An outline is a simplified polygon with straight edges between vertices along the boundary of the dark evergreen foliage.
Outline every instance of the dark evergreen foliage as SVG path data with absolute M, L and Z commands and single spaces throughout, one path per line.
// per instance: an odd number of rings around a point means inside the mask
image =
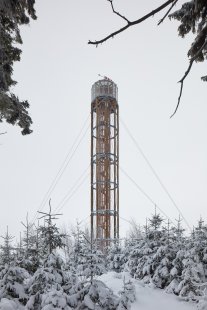
M 181 9 L 177 10 L 168 17 L 178 20 L 180 24 L 178 28 L 178 32 L 181 37 L 185 37 L 190 32 L 196 35 L 188 52 L 188 57 L 191 59 L 195 59 L 196 62 L 203 62 L 207 57 L 207 4 L 205 0 L 195 0 L 193 1 L 188 1 L 182 5 Z M 201 80 L 205 81 L 207 80 L 207 76 L 203 76 Z
M 22 44 L 22 40 L 19 28 L 21 25 L 28 24 L 31 18 L 36 20 L 36 16 L 34 6 L 35 0 L 1 0 L 0 3 L 0 123 L 4 120 L 13 125 L 16 124 L 22 129 L 22 135 L 30 134 L 32 132 L 30 128 L 32 121 L 28 113 L 29 103 L 26 101 L 20 101 L 16 95 L 10 92 L 11 87 L 17 83 L 12 78 L 14 62 L 20 61 L 21 49 L 16 46 L 16 44 Z

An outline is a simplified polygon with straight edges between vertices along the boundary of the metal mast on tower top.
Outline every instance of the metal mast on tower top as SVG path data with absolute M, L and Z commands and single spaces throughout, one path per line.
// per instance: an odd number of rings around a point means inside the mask
M 113 241 L 117 240 L 119 237 L 119 112 L 117 98 L 118 100 L 118 89 L 116 84 L 112 80 L 105 78 L 93 84 L 92 89 L 91 116 L 91 237 L 97 242 L 99 247 L 103 250 Z

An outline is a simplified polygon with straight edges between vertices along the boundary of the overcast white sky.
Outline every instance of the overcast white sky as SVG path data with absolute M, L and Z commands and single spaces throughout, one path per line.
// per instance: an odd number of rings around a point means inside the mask
M 180 108 L 173 119 L 169 118 L 176 106 L 179 89 L 177 82 L 187 68 L 188 63 L 186 54 L 191 41 L 190 35 L 186 40 L 177 37 L 177 23 L 167 21 L 158 28 L 157 23 L 163 13 L 125 32 L 97 48 L 87 45 L 88 40 L 98 39 L 123 25 L 123 21 L 111 13 L 107 0 L 60 0 L 36 0 L 38 20 L 22 28 L 23 50 L 21 62 L 15 65 L 14 75 L 18 83 L 14 90 L 21 99 L 28 99 L 31 105 L 30 114 L 33 119 L 33 134 L 23 138 L 18 128 L 1 124 L 1 131 L 7 130 L 7 134 L 1 137 L 1 185 L 0 205 L 2 210 L 0 220 L 0 233 L 3 234 L 8 223 L 11 234 L 17 235 L 22 228 L 20 222 L 25 219 L 27 212 L 33 218 L 74 140 L 90 112 L 90 93 L 92 84 L 99 79 L 98 74 L 106 75 L 115 81 L 119 89 L 119 99 L 120 115 L 131 131 L 189 223 L 195 225 L 201 214 L 206 220 L 207 212 L 207 197 L 206 193 L 207 177 L 207 147 L 206 142 L 207 128 L 206 84 L 200 81 L 200 76 L 206 74 L 206 64 L 195 65 L 186 81 Z M 120 123 L 120 164 L 128 173 L 172 219 L 178 218 L 178 212 L 164 192 L 130 139 Z M 133 219 L 142 224 L 154 211 L 153 205 L 145 198 L 125 176 L 120 173 L 120 215 L 127 220 Z M 68 191 L 90 163 L 90 132 L 88 131 L 81 144 L 51 196 L 54 208 L 58 205 Z M 90 211 L 90 177 L 65 205 L 61 211 L 64 215 L 58 223 L 67 223 L 86 218 Z M 113 1 L 118 10 L 132 19 L 139 17 L 156 7 L 164 1 L 158 0 L 139 1 L 133 0 Z M 125 234 L 129 224 L 121 220 L 121 235 Z M 43 210 L 49 209 L 47 203 Z

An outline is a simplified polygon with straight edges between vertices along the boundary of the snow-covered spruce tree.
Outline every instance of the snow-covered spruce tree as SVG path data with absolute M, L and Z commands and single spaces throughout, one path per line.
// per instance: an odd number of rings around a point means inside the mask
M 118 299 L 108 287 L 101 281 L 95 280 L 95 276 L 102 274 L 104 265 L 102 261 L 102 255 L 99 255 L 99 251 L 95 247 L 93 243 L 91 247 L 90 242 L 85 239 L 86 243 L 82 242 L 81 237 L 78 244 L 76 244 L 78 250 L 77 255 L 82 254 L 79 261 L 78 259 L 76 262 L 77 277 L 75 273 L 75 269 L 73 265 L 70 271 L 64 274 L 67 274 L 67 278 L 64 284 L 61 285 L 61 286 L 68 297 L 66 303 L 73 309 L 85 310 L 90 309 L 105 310 L 112 309 L 110 310 L 116 309 L 118 303 Z
M 144 239 L 139 243 L 138 248 L 135 248 L 135 251 L 132 251 L 132 255 L 129 260 L 129 264 L 134 268 L 131 269 L 131 273 L 135 278 L 142 279 L 146 283 L 150 283 L 154 285 L 152 279 L 154 275 L 156 269 L 158 265 L 158 261 L 156 259 L 155 255 L 160 246 L 165 244 L 164 237 L 164 231 L 161 226 L 163 220 L 159 214 L 158 215 L 155 209 L 155 213 L 149 221 L 149 225 L 146 229 L 146 233 Z
M 135 240 L 140 240 L 143 236 L 142 230 L 140 225 L 139 224 L 138 225 L 136 221 L 132 219 L 130 222 L 130 228 L 127 234 L 127 239 L 132 241 Z
M 131 281 L 129 280 L 127 281 L 126 282 L 124 278 L 123 289 L 123 290 L 118 293 L 121 295 L 121 296 L 117 310 L 130 310 L 131 308 L 131 303 L 132 303 L 136 300 L 136 296 L 135 287 Z
M 126 262 L 125 258 L 125 254 L 123 251 L 123 249 L 120 244 L 115 242 L 115 243 L 111 245 L 107 254 L 106 260 L 107 264 L 107 269 L 110 270 L 118 272 L 122 272 L 124 270 L 125 262 Z
M 45 219 L 44 220 L 44 225 L 40 225 L 39 228 L 39 232 L 41 243 L 42 256 L 48 257 L 47 256 L 47 255 L 52 253 L 55 249 L 64 247 L 64 235 L 60 233 L 59 229 L 56 225 L 56 224 L 51 221 L 54 219 L 58 219 L 55 217 L 62 214 L 52 214 L 51 203 L 51 198 L 49 201 L 49 211 L 48 213 L 42 212 L 39 211 L 40 214 L 44 214 L 40 217 Z
M 198 296 L 202 295 L 203 284 L 206 280 L 206 253 L 207 249 L 206 234 L 206 228 L 201 219 L 196 227 L 189 238 L 183 237 L 183 230 L 179 224 L 176 232 L 177 236 L 177 253 L 175 258 L 173 261 L 173 267 L 170 273 L 171 277 L 171 283 L 166 289 L 167 292 L 172 292 L 178 295 L 187 300 L 197 300 Z
M 173 242 L 173 246 L 176 253 L 175 257 L 172 262 L 172 267 L 170 271 L 169 282 L 170 282 L 168 286 L 166 288 L 166 292 L 171 293 L 173 293 L 177 295 L 179 294 L 179 290 L 178 287 L 181 280 L 182 273 L 183 269 L 183 260 L 185 256 L 185 249 L 187 245 L 187 240 L 183 233 L 185 231 L 182 227 L 182 220 L 179 214 L 179 217 L 177 221 L 177 227 L 172 227 L 172 230 L 175 237 L 175 239 Z
M 41 310 L 56 310 L 54 309 L 60 310 L 58 309 L 65 310 L 71 310 L 71 307 L 69 307 L 68 302 L 68 296 L 64 293 L 62 289 L 58 288 L 60 289 L 54 289 L 51 291 L 47 293 L 42 295 Z
M 161 243 L 153 257 L 154 270 L 154 274 L 152 278 L 152 280 L 156 287 L 160 288 L 164 288 L 169 285 L 171 281 L 170 277 L 170 273 L 172 268 L 172 263 L 176 256 L 177 251 L 176 242 L 176 237 L 174 234 L 174 230 L 170 227 L 170 223 L 168 219 L 168 221 L 167 228 L 163 229 L 162 237 L 161 235 L 160 238 L 160 243 Z
M 59 234 L 59 230 L 55 224 L 54 225 L 50 223 L 48 226 L 40 226 L 40 232 L 41 246 L 44 252 L 42 254 L 47 256 L 47 255 L 52 253 L 56 248 L 60 248 L 64 246 L 63 240 L 61 234 Z
M 80 277 L 84 276 L 84 272 L 87 266 L 87 261 L 89 257 L 88 256 L 90 252 L 90 244 L 88 243 L 84 237 L 84 233 L 81 229 L 79 224 L 78 222 L 75 228 L 72 233 L 74 240 L 72 253 L 71 257 L 70 268 L 71 271 L 75 271 L 78 276 Z
M 2 245 L 1 248 L 1 252 L 0 259 L 1 265 L 6 265 L 4 264 L 10 265 L 13 260 L 14 260 L 14 256 L 13 252 L 14 248 L 12 247 L 11 243 L 14 238 L 13 236 L 9 234 L 8 227 L 7 225 L 7 230 L 4 236 L 1 236 L 1 237 L 4 241 L 3 247 Z
M 183 261 L 185 257 L 185 243 L 183 243 L 183 249 L 178 249 L 176 256 L 172 262 L 172 268 L 170 271 L 170 276 L 169 278 L 170 282 L 168 286 L 166 288 L 166 292 L 169 293 L 173 293 L 177 295 L 179 295 L 180 289 L 179 285 L 181 281 L 182 277 L 183 267 L 184 269 Z
M 87 261 L 86 263 L 87 267 L 84 272 L 84 274 L 87 278 L 91 277 L 91 274 L 94 277 L 99 276 L 105 273 L 106 272 L 105 261 L 105 257 L 101 250 L 98 249 L 96 245 L 97 244 L 93 244 L 89 251 L 89 252 L 86 256 Z
M 76 228 L 73 232 L 74 239 L 73 258 L 73 263 L 70 267 L 71 272 L 74 276 L 75 270 L 78 277 L 78 282 L 76 278 L 76 283 L 67 290 L 69 306 L 73 309 L 81 309 L 85 310 L 90 309 L 104 310 L 108 309 L 115 310 L 118 304 L 118 299 L 108 287 L 102 282 L 95 279 L 96 275 L 101 275 L 105 270 L 105 262 L 103 254 L 98 249 L 93 241 L 88 239 L 88 236 L 81 230 L 78 224 Z
M 193 246 L 191 250 L 191 254 L 193 257 L 194 261 L 198 263 L 202 263 L 204 269 L 205 277 L 205 282 L 207 279 L 207 225 L 204 224 L 204 222 L 201 217 L 196 228 L 195 226 L 195 228 L 193 242 Z
M 29 106 L 28 101 L 20 101 L 15 95 L 10 92 L 11 88 L 17 83 L 12 79 L 13 67 L 15 61 L 20 61 L 21 50 L 17 47 L 17 43 L 22 45 L 22 39 L 20 35 L 20 26 L 24 24 L 29 24 L 30 19 L 28 18 L 36 19 L 34 7 L 35 0 L 16 0 L 18 1 L 8 0 L 5 1 L 1 0 L 0 3 L 0 57 L 0 65 L 0 122 L 4 120 L 13 125 L 17 124 L 22 130 L 23 135 L 31 133 L 30 126 L 32 122 L 27 110 Z
M 63 242 L 65 246 L 64 245 L 64 249 L 63 247 L 64 253 L 66 265 L 67 266 L 69 267 L 71 264 L 73 256 L 73 239 L 71 235 L 64 225 L 61 229 L 61 233 L 63 236 Z
M 143 240 L 145 235 L 142 231 L 142 230 L 141 226 L 136 223 L 137 222 L 132 220 L 130 223 L 131 225 L 126 237 L 124 241 L 124 244 L 122 248 L 122 260 L 124 263 L 124 269 L 128 270 L 128 263 L 130 256 L 130 252 L 131 254 L 133 250 L 137 248 L 138 245 L 138 248 L 140 244 Z M 145 226 L 144 227 L 145 229 Z M 133 274 L 133 271 L 132 272 Z
M 21 238 L 20 242 L 21 246 L 16 263 L 19 266 L 26 269 L 29 273 L 29 274 L 33 274 L 37 269 L 40 264 L 40 255 L 39 243 L 38 228 L 36 228 L 34 224 L 29 223 L 28 219 L 28 215 L 27 214 L 26 223 L 21 222 L 25 228 L 25 229 L 23 233 L 23 238 Z
M 203 267 L 201 263 L 195 263 L 193 259 L 191 258 L 190 251 L 189 251 L 185 254 L 185 258 L 183 260 L 183 270 L 181 278 L 181 282 L 179 284 L 178 288 L 179 292 L 179 296 L 185 299 L 186 300 L 191 300 L 196 301 L 198 296 L 202 296 L 202 293 L 200 285 L 201 285 L 203 281 L 204 273 Z
M 113 294 L 112 290 L 107 287 L 102 281 L 94 280 L 93 279 L 92 283 L 88 282 L 83 283 L 83 282 L 79 283 L 77 286 L 72 289 L 74 293 L 69 296 L 69 304 L 72 309 L 87 310 L 116 310 L 118 305 L 119 299 Z
M 179 296 L 187 300 L 197 300 L 198 296 L 202 296 L 202 292 L 203 284 L 206 280 L 205 268 L 206 264 L 205 257 L 205 253 L 207 246 L 206 238 L 204 230 L 203 222 L 204 221 L 200 220 L 197 227 L 190 238 L 188 238 L 188 243 L 187 241 L 185 255 L 183 261 L 183 269 L 181 277 L 181 281 L 178 287 L 179 291 Z
M 62 239 L 62 236 L 59 232 L 59 230 L 55 224 L 53 224 L 52 219 L 54 219 L 54 215 L 51 211 L 51 205 L 49 213 L 43 213 L 46 224 L 45 226 L 40 226 L 40 236 L 46 250 L 45 255 L 45 259 L 42 266 L 39 267 L 29 281 L 28 286 L 29 299 L 26 305 L 26 310 L 35 310 L 59 308 L 61 309 L 61 305 L 64 305 L 63 309 L 65 310 L 68 309 L 67 296 L 64 291 L 63 287 L 67 285 L 68 277 L 67 279 L 67 274 L 64 270 L 64 265 L 63 261 L 60 256 L 55 253 L 56 248 L 60 248 L 64 246 Z
M 15 266 L 9 265 L 11 266 L 6 266 L 4 271 L 4 275 L 1 281 L 0 282 L 0 299 L 5 298 L 10 300 L 14 300 L 16 302 L 25 305 L 28 298 L 26 291 L 25 280 L 29 279 L 29 275 L 27 271 L 24 269 L 14 265 Z
M 128 266 L 129 256 L 132 251 L 133 248 L 134 250 L 135 244 L 135 240 L 130 240 L 127 238 L 129 237 L 125 238 L 124 243 L 123 241 L 122 252 L 123 258 L 122 256 L 123 266 L 123 271 L 127 271 L 130 272 L 128 268 Z
M 131 275 L 131 276 L 136 277 L 135 274 L 137 270 L 138 263 L 143 259 L 143 256 L 147 255 L 152 252 L 151 251 L 151 250 L 148 246 L 147 238 L 148 234 L 148 221 L 146 218 L 146 224 L 144 227 L 145 231 L 146 232 L 142 234 L 141 238 L 137 239 L 131 239 L 133 240 L 127 239 L 126 242 L 126 251 L 128 251 L 128 255 L 126 264 L 125 265 L 125 269 L 129 271 Z
M 165 244 L 165 230 L 161 227 L 163 220 L 159 213 L 158 215 L 155 208 L 155 213 L 149 220 L 149 224 L 148 231 L 146 237 L 146 239 L 147 245 L 144 245 L 143 252 L 143 256 L 138 264 L 136 273 L 136 277 L 140 278 L 141 280 L 142 278 L 145 283 L 150 283 L 154 285 L 154 281 L 152 281 L 155 271 L 158 266 L 159 262 L 159 253 L 157 258 L 156 254 L 157 252 L 161 246 Z
M 64 287 L 68 288 L 67 287 L 69 279 L 67 272 L 64 271 L 64 264 L 60 256 L 52 252 L 45 261 L 43 266 L 38 268 L 28 283 L 28 287 L 29 299 L 26 305 L 25 309 L 30 310 L 53 309 L 61 309 L 68 310 L 68 299 L 67 295 L 64 291 Z
M 105 266 L 105 261 L 103 253 L 98 249 L 95 243 L 91 242 L 85 234 L 81 229 L 78 223 L 76 228 L 73 232 L 74 242 L 73 250 L 73 254 L 71 257 L 71 264 L 70 268 L 71 272 L 75 272 L 79 278 L 83 280 L 86 279 L 90 278 L 91 276 L 100 275 L 104 273 L 106 271 Z

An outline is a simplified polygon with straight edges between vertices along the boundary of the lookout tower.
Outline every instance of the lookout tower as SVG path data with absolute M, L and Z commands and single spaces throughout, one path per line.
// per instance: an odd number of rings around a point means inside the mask
M 118 89 L 116 84 L 111 79 L 105 78 L 98 81 L 93 84 L 91 94 L 92 99 L 91 106 L 91 237 L 97 242 L 99 247 L 104 250 L 112 242 L 119 238 L 119 118 L 118 95 Z

